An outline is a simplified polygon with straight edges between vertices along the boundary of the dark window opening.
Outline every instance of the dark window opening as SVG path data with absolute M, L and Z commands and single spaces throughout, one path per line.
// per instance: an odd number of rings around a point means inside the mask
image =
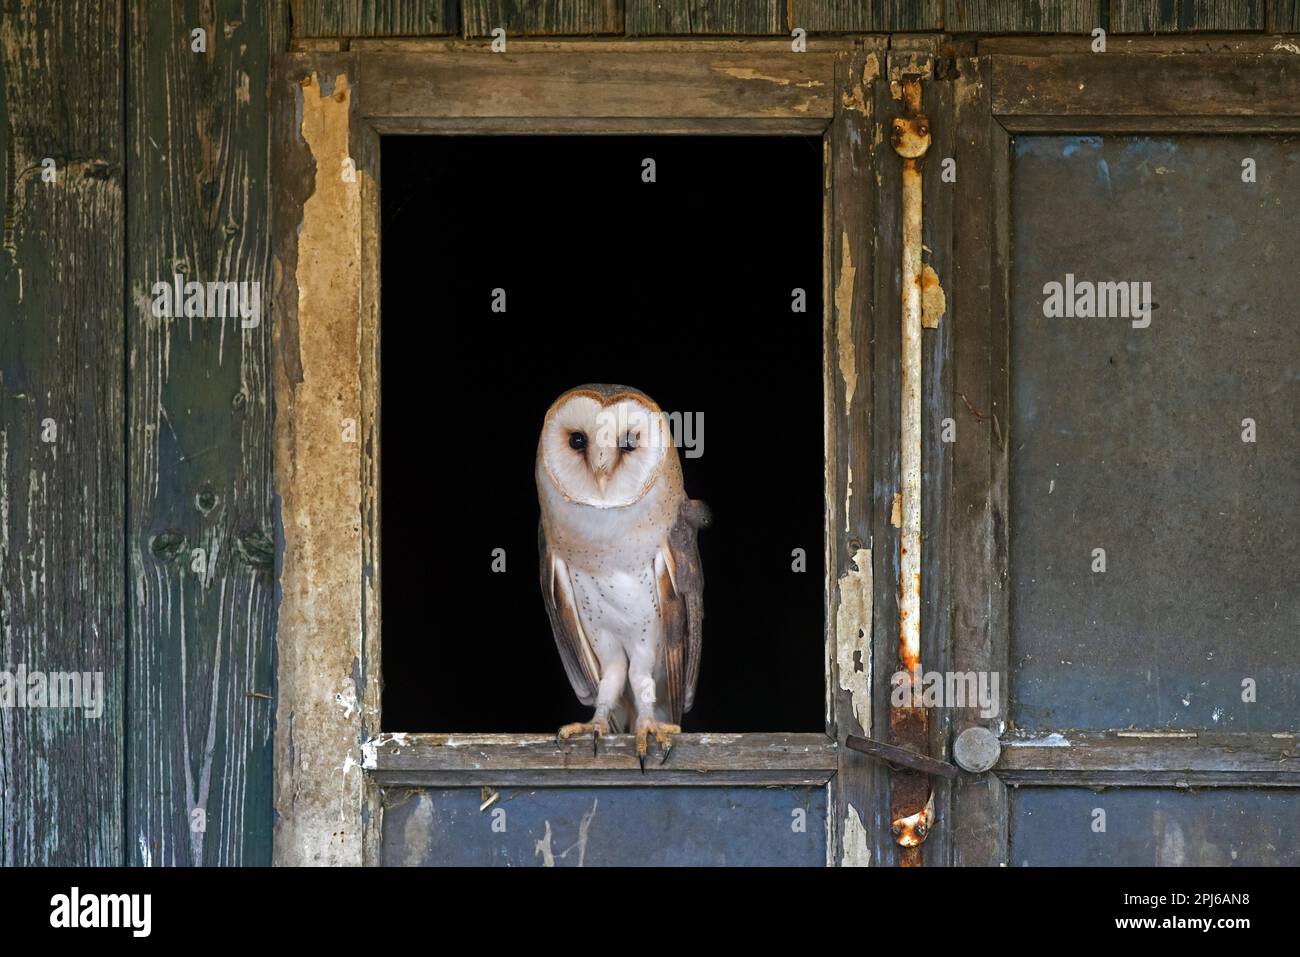
M 556 397 L 580 383 L 607 382 L 639 387 L 665 410 L 702 417 L 702 455 L 682 458 L 687 495 L 710 504 L 714 524 L 700 535 L 705 601 L 704 649 L 695 706 L 682 721 L 685 731 L 821 731 L 824 725 L 824 489 L 822 333 L 822 142 L 817 137 L 419 137 L 385 137 L 382 143 L 381 518 L 383 634 L 383 726 L 398 731 L 552 732 L 563 723 L 591 718 L 567 681 L 542 601 L 539 582 L 534 464 L 542 418 Z M 505 289 L 506 312 L 491 311 L 493 289 Z M 792 311 L 795 288 L 805 290 L 806 312 Z M 655 183 L 642 181 L 645 158 L 655 160 Z M 492 571 L 495 549 L 505 549 L 505 573 Z M 795 549 L 803 549 L 807 570 L 794 572 Z

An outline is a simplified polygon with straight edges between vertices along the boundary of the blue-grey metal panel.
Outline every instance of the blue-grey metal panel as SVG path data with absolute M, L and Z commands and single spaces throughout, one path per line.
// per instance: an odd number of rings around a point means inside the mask
M 693 788 L 634 787 L 626 788 L 503 789 L 489 807 L 479 810 L 484 801 L 479 788 L 386 790 L 381 863 L 390 866 L 824 866 L 826 862 L 826 788 Z
M 1097 792 L 1082 788 L 1022 788 L 1011 790 L 1011 862 L 1020 866 L 1167 866 L 1300 865 L 1300 791 L 1289 789 L 1259 790 L 1225 789 L 1196 791 L 1147 789 L 1120 789 Z M 1094 829 L 1104 823 L 1104 831 Z
M 1013 312 L 1011 338 L 1010 505 L 1012 716 L 1019 727 L 1101 729 L 1131 726 L 1239 731 L 1292 729 L 1300 712 L 1300 588 L 1295 587 L 1300 535 L 1300 339 L 1295 311 L 1300 299 L 1300 146 L 1294 138 L 1255 136 L 1021 136 L 1015 140 L 1013 175 Z M 1147 328 L 1135 328 L 1132 318 L 1050 318 L 1044 315 L 1045 283 L 1065 281 L 1068 273 L 1078 282 L 1149 281 L 1155 306 Z M 1256 442 L 1243 442 L 1243 419 L 1255 421 Z M 1257 701 L 1243 702 L 1243 680 L 1255 681 Z M 1106 572 L 1091 570 L 1097 548 L 1105 549 Z M 1253 160 L 1256 182 L 1242 182 L 1245 159 Z

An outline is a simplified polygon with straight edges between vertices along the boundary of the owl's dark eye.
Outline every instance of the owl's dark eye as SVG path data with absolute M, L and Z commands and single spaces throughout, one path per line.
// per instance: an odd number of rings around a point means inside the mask
M 619 444 L 620 453 L 626 453 L 637 449 L 637 440 L 635 434 L 629 432 L 623 436 Z
M 580 431 L 573 431 L 569 437 L 569 445 L 573 450 L 581 451 L 585 449 L 587 440 L 585 434 Z

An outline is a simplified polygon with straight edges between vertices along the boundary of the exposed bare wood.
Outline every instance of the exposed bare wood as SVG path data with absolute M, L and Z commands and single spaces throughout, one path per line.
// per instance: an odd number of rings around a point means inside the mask
M 831 53 L 757 58 L 751 55 L 722 53 L 688 56 L 661 54 L 593 53 L 577 58 L 564 55 L 518 57 L 460 57 L 449 55 L 371 54 L 363 64 L 365 84 L 357 90 L 363 115 L 388 121 L 408 117 L 657 117 L 831 118 L 833 62 Z
M 505 117 L 499 118 L 451 117 L 436 118 L 404 117 L 399 119 L 374 118 L 374 129 L 384 134 L 433 133 L 443 135 L 493 135 L 522 134 L 538 136 L 576 134 L 599 136 L 605 135 L 816 135 L 825 131 L 826 121 L 823 117 L 789 117 L 750 119 L 722 117 L 657 117 L 597 118 Z
M 617 785 L 627 786 L 825 785 L 837 771 L 837 748 L 834 741 L 821 734 L 685 734 L 677 736 L 667 760 L 660 764 L 661 755 L 652 751 L 643 772 L 636 756 L 634 736 L 618 735 L 601 738 L 597 754 L 588 742 L 558 745 L 553 736 L 385 734 L 365 745 L 365 768 L 378 784 L 386 787 L 423 785 L 568 786 Z
M 278 864 L 362 864 L 368 791 L 361 770 L 360 743 L 373 717 L 364 706 L 376 699 L 369 682 L 378 678 L 367 654 L 367 612 L 373 605 L 368 531 L 373 528 L 373 397 L 363 397 L 363 383 L 373 383 L 373 359 L 361 356 L 362 342 L 374 343 L 373 265 L 362 257 L 363 219 L 363 197 L 373 186 L 377 159 L 356 122 L 353 98 L 357 85 L 355 60 L 349 55 L 280 57 L 275 79 L 277 156 L 276 245 L 276 475 L 284 532 L 277 675 L 281 718 L 276 727 L 275 857 Z

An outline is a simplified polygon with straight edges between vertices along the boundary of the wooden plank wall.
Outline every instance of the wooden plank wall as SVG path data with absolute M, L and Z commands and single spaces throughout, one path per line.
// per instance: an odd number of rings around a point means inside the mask
M 269 54 L 287 43 L 283 6 L 236 0 L 188 0 L 167 4 L 133 3 L 127 27 L 127 144 L 130 175 L 127 227 L 128 362 L 128 549 L 130 605 L 127 668 L 132 682 L 127 724 L 129 860 L 139 865 L 270 863 L 273 704 L 274 518 L 271 453 L 269 217 Z M 178 274 L 186 281 L 258 283 L 262 317 L 249 329 L 241 318 L 153 318 L 150 288 Z M 195 29 L 206 30 L 206 52 L 192 50 Z
M 95 0 L 3 0 L 0 9 L 0 147 L 4 211 L 0 271 L 0 670 L 102 672 L 105 709 L 97 720 L 71 709 L 0 708 L 0 866 L 118 864 L 123 858 L 125 622 L 124 515 L 125 508 L 123 244 L 126 177 L 121 122 L 120 7 Z M 42 176 L 44 159 L 52 160 L 52 182 Z
M 96 720 L 72 710 L 0 709 L 0 864 L 262 864 L 270 863 L 276 516 L 271 471 L 270 280 L 268 273 L 268 76 L 270 57 L 296 38 L 462 35 L 481 38 L 500 25 L 511 35 L 785 35 L 791 31 L 1087 32 L 1099 24 L 1117 32 L 1300 30 L 1300 0 L 616 0 L 184 0 L 164 5 L 131 0 L 0 0 L 0 203 L 0 668 L 103 672 L 105 708 Z M 179 274 L 186 280 L 261 283 L 262 321 L 247 330 L 231 319 L 158 319 L 151 313 L 151 286 Z M 206 29 L 206 50 L 193 51 L 191 30 Z M 41 176 L 45 158 L 53 160 L 53 182 Z
M 510 36 L 620 35 L 635 36 L 738 35 L 785 35 L 798 26 L 812 33 L 876 32 L 1023 33 L 1088 33 L 1100 25 L 1112 33 L 1147 33 L 1263 31 L 1300 31 L 1300 0 L 388 0 L 291 0 L 294 38 L 463 35 L 484 38 L 499 26 Z

